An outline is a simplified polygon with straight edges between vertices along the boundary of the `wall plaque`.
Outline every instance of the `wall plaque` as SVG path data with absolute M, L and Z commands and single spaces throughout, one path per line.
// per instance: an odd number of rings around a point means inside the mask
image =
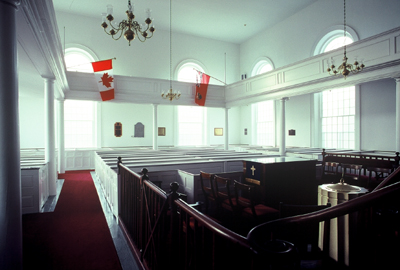
M 122 123 L 118 122 L 117 121 L 114 125 L 114 136 L 117 137 L 121 137 L 122 135 Z
M 144 126 L 141 122 L 137 122 L 139 123 L 135 124 L 134 137 L 144 137 Z

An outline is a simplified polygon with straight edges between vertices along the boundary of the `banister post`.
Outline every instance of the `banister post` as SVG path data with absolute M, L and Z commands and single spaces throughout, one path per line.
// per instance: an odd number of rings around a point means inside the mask
M 123 189 L 125 189 L 123 184 L 121 180 L 120 164 L 122 164 L 122 158 L 120 157 L 118 157 L 117 166 L 117 184 L 118 208 L 118 215 L 122 214 L 121 213 L 123 196 Z
M 147 174 L 148 173 L 148 169 L 146 168 L 142 168 L 141 173 L 142 173 L 142 177 L 141 177 L 143 182 L 143 180 L 149 180 L 149 178 Z
M 176 182 L 172 182 L 170 185 L 171 191 L 172 192 L 168 194 L 168 198 L 171 211 L 170 231 L 171 243 L 170 255 L 169 258 L 174 258 L 174 256 L 172 256 L 177 250 L 179 242 L 178 240 L 179 230 L 179 224 L 178 219 L 179 219 L 177 211 L 177 207 L 175 203 L 175 200 L 179 199 L 180 196 L 178 192 L 179 186 L 180 185 Z
M 120 165 L 122 162 L 122 158 L 120 157 L 118 157 L 117 165 L 118 169 L 118 175 L 120 175 Z

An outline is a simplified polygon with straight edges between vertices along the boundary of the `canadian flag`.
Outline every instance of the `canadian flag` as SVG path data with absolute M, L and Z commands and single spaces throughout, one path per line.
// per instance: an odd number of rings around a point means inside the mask
M 207 92 L 208 84 L 209 84 L 210 76 L 206 74 L 199 71 L 198 70 L 196 88 L 195 99 L 195 103 L 201 106 L 204 106 L 205 104 Z
M 105 101 L 114 99 L 114 80 L 112 66 L 112 59 L 108 59 L 110 60 L 96 61 L 98 62 L 92 62 L 93 69 L 100 94 L 102 101 Z

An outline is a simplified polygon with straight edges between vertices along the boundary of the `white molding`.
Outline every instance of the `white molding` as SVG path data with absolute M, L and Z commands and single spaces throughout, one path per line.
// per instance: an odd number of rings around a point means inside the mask
M 57 86 L 56 98 L 64 98 L 64 91 L 68 89 L 68 85 L 65 70 L 64 58 L 56 19 L 52 1 L 40 0 L 34 1 L 22 0 L 22 4 L 17 13 L 17 35 L 18 41 L 29 57 L 41 76 L 47 78 L 55 78 Z

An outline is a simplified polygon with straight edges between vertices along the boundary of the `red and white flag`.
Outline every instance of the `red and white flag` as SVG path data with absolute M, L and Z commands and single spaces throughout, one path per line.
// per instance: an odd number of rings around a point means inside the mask
M 114 99 L 114 80 L 112 66 L 112 59 L 108 59 L 110 60 L 96 61 L 98 62 L 92 62 L 93 70 L 101 97 L 102 101 L 105 101 Z
M 197 77 L 196 90 L 195 99 L 195 103 L 201 106 L 204 106 L 205 104 L 207 92 L 210 76 L 206 74 L 199 71 L 198 72 Z

